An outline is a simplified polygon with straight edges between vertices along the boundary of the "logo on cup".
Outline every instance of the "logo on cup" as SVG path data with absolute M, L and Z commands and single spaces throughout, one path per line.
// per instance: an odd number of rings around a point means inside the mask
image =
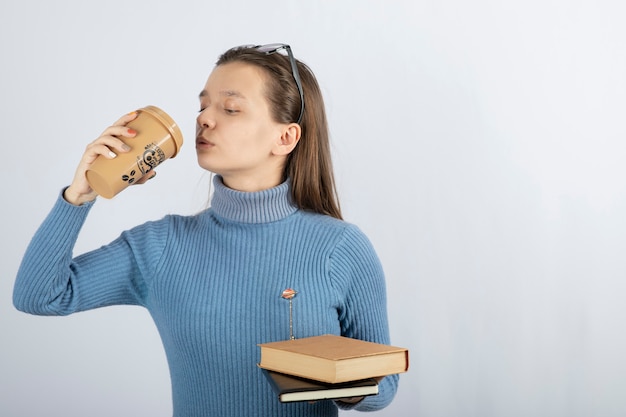
M 145 146 L 145 150 L 142 155 L 137 157 L 137 167 L 142 176 L 150 171 L 166 159 L 165 154 L 161 148 L 154 143 L 151 143 Z M 130 173 L 122 175 L 122 180 L 127 182 L 130 184 L 134 183 L 137 170 L 132 169 Z

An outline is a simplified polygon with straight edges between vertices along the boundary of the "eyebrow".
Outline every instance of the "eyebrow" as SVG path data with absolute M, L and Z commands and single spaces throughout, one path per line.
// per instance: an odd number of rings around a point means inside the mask
M 230 97 L 235 97 L 244 99 L 246 98 L 241 92 L 234 90 L 224 90 L 219 92 L 219 95 Z M 199 98 L 202 98 L 208 96 L 208 94 L 207 90 L 202 90 L 199 95 Z

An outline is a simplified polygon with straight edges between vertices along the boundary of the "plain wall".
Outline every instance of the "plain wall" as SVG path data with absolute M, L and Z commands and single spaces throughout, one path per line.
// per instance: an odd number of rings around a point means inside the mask
M 92 211 L 76 247 L 77 254 L 109 242 L 125 229 L 169 213 L 193 214 L 206 206 L 209 177 L 197 166 L 193 142 L 199 92 L 220 53 L 238 44 L 284 42 L 315 71 L 326 99 L 336 172 L 345 218 L 365 230 L 378 251 L 387 275 L 392 344 L 410 348 L 412 369 L 403 375 L 395 402 L 376 416 L 462 417 L 516 416 L 555 417 L 622 416 L 626 414 L 625 252 L 626 70 L 626 7 L 622 1 L 494 0 L 311 1 L 279 0 L 241 2 L 117 0 L 102 1 L 36 0 L 0 4 L 0 88 L 2 149 L 1 178 L 2 192 L 0 288 L 0 415 L 10 417 L 53 416 L 171 416 L 170 382 L 163 349 L 147 311 L 134 307 L 112 307 L 61 318 L 35 317 L 17 312 L 10 303 L 14 279 L 25 248 L 63 186 L 69 184 L 84 147 L 122 114 L 148 104 L 160 106 L 179 122 L 187 141 L 179 156 L 158 169 L 158 177 L 146 185 L 127 190 L 112 200 L 100 199 Z

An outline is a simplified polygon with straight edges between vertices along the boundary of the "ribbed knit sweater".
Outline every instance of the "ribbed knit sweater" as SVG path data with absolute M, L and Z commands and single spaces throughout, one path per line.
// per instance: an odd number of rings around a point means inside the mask
M 211 208 L 192 216 L 169 215 L 126 231 L 108 245 L 73 258 L 73 249 L 84 220 L 94 203 L 74 207 L 60 196 L 27 248 L 15 283 L 13 301 L 19 310 L 38 315 L 62 315 L 112 305 L 140 305 L 149 311 L 160 333 L 170 369 L 174 417 L 337 416 L 339 408 L 369 411 L 386 407 L 395 394 L 399 377 L 390 375 L 381 381 L 379 395 L 367 397 L 355 406 L 331 401 L 319 401 L 315 403 L 280 403 L 257 366 L 261 355 L 258 343 L 289 339 L 289 302 L 280 296 L 289 287 L 298 292 L 293 301 L 293 331 L 297 338 L 325 334 L 335 334 L 382 343 L 389 343 L 384 276 L 380 263 L 369 241 L 356 226 L 330 217 L 300 210 L 291 202 L 289 182 L 264 191 L 248 193 L 228 189 L 216 175 Z

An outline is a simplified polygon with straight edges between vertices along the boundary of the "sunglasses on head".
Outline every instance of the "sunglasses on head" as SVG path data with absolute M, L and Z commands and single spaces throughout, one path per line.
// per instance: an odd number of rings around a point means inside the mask
M 232 49 L 248 48 L 257 50 L 259 52 L 269 55 L 282 51 L 286 51 L 291 67 L 292 74 L 299 92 L 301 103 L 301 107 L 297 122 L 299 125 L 302 119 L 304 111 L 304 97 L 303 90 L 298 70 L 296 61 L 294 57 L 290 46 L 286 44 L 278 43 L 262 45 L 243 45 Z

